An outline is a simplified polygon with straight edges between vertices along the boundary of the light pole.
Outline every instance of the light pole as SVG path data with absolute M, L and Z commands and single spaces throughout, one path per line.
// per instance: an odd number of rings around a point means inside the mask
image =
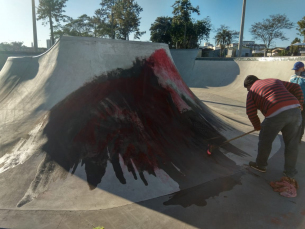
M 238 56 L 241 57 L 242 51 L 243 36 L 244 24 L 245 15 L 246 5 L 246 0 L 243 0 L 243 6 L 242 10 L 241 25 L 240 29 L 239 42 L 238 49 L 239 51 Z
M 34 51 L 36 52 L 38 51 L 37 36 L 36 18 L 35 7 L 35 0 L 32 0 L 32 13 L 33 27 L 33 31 L 34 47 Z

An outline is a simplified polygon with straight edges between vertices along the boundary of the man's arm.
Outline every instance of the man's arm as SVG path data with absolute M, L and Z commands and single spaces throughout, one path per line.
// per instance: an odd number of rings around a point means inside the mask
M 288 91 L 297 98 L 301 106 L 303 106 L 304 100 L 303 93 L 301 88 L 299 84 L 287 82 L 288 81 L 282 81 L 282 82 Z
M 252 98 L 251 93 L 250 91 L 247 96 L 246 108 L 246 112 L 248 116 L 248 117 L 252 124 L 255 130 L 260 130 L 261 128 L 261 123 L 259 118 L 257 114 L 257 108 Z

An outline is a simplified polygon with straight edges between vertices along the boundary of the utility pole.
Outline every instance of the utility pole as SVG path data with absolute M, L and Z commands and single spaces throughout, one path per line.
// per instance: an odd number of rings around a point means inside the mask
M 239 42 L 238 49 L 239 51 L 238 56 L 241 57 L 242 51 L 243 36 L 244 26 L 245 13 L 246 7 L 246 0 L 243 0 L 243 6 L 242 10 L 241 25 L 240 29 Z
M 34 49 L 35 53 L 36 52 L 38 51 L 37 36 L 36 18 L 35 7 L 35 0 L 32 0 L 32 10 L 33 30 L 34 47 Z

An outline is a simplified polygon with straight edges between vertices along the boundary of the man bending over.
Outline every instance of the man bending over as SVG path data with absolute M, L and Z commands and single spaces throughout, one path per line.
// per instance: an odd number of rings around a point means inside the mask
M 272 148 L 272 143 L 281 130 L 285 145 L 285 155 L 284 176 L 293 177 L 297 172 L 295 167 L 296 165 L 298 153 L 298 145 L 301 128 L 300 128 L 302 119 L 301 116 L 301 111 L 304 100 L 301 88 L 298 84 L 288 82 L 275 79 L 259 79 L 253 75 L 248 75 L 244 82 L 244 86 L 248 91 L 246 108 L 248 116 L 255 130 L 260 130 L 258 148 L 258 154 L 255 162 L 249 162 L 249 166 L 261 172 L 265 172 L 268 164 L 267 162 Z M 260 110 L 265 117 L 264 121 L 261 123 L 256 110 Z

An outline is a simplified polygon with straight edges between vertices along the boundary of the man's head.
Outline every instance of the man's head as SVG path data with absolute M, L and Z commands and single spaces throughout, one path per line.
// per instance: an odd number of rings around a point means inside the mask
M 302 62 L 296 62 L 294 65 L 293 69 L 291 70 L 295 70 L 295 74 L 297 75 L 301 75 L 301 74 L 304 70 L 304 63 Z
M 249 75 L 245 78 L 244 83 L 244 87 L 247 88 L 248 92 L 255 81 L 259 80 L 258 77 L 257 77 L 253 75 Z

